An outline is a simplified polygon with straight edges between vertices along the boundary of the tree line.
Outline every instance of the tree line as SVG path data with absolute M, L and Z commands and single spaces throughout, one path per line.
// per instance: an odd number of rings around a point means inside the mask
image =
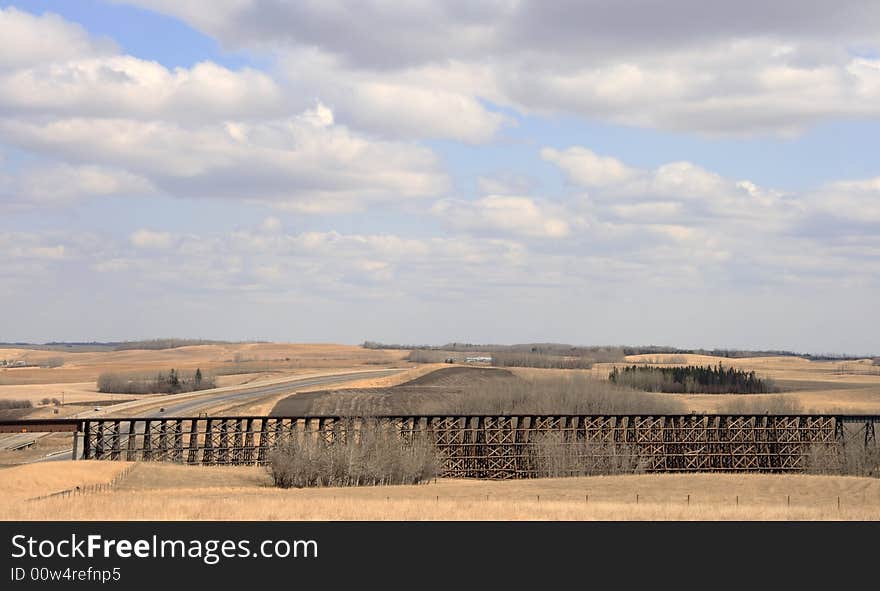
M 713 394 L 728 393 L 748 394 L 778 392 L 772 380 L 758 377 L 755 372 L 726 367 L 720 363 L 716 366 L 692 366 L 676 367 L 642 366 L 634 365 L 614 368 L 609 375 L 609 380 L 613 383 L 641 390 L 652 392 L 685 393 L 709 393 Z
M 156 374 L 106 372 L 99 376 L 97 381 L 98 391 L 105 393 L 138 394 L 160 393 L 171 394 L 215 388 L 215 377 L 204 375 L 198 367 L 195 372 L 182 372 L 172 368 L 168 373 L 160 372 Z

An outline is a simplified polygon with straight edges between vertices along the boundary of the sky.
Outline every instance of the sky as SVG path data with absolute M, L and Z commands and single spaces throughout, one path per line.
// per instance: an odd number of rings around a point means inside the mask
M 34 0 L 0 4 L 0 341 L 98 341 L 172 337 L 299 342 L 490 343 L 559 342 L 586 345 L 656 344 L 682 347 L 780 349 L 817 353 L 880 355 L 880 4 L 873 0 L 706 2 L 702 0 L 539 1 L 527 0 L 420 1 L 144 0 Z

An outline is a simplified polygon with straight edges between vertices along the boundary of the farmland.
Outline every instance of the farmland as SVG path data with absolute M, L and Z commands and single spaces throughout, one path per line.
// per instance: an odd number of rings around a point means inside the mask
M 31 366 L 0 369 L 0 399 L 31 401 L 32 407 L 5 410 L 7 418 L 51 418 L 92 412 L 92 406 L 102 405 L 101 416 L 136 416 L 173 400 L 160 394 L 130 395 L 98 392 L 96 382 L 103 372 L 201 371 L 216 378 L 218 390 L 176 395 L 219 400 L 208 408 L 210 416 L 270 415 L 277 416 L 461 413 L 754 413 L 880 413 L 880 373 L 870 360 L 810 360 L 794 357 L 721 358 L 688 354 L 642 354 L 593 364 L 587 369 L 503 368 L 406 362 L 407 351 L 329 345 L 250 344 L 196 344 L 172 349 L 65 351 L 4 349 L 5 356 L 25 359 Z M 880 519 L 880 480 L 866 477 L 794 474 L 627 474 L 496 482 L 442 478 L 417 486 L 328 487 L 284 490 L 274 489 L 265 467 L 189 466 L 138 462 L 131 467 L 125 462 L 74 462 L 30 463 L 70 444 L 70 434 L 52 434 L 24 451 L 0 451 L 0 485 L 9 493 L 0 505 L 0 516 L 11 519 L 529 519 Z M 607 381 L 614 367 L 712 365 L 719 363 L 772 380 L 778 391 L 767 394 L 701 394 L 639 391 Z M 219 402 L 222 392 L 303 377 L 385 368 L 402 370 L 392 375 L 349 378 L 345 383 L 299 387 L 234 402 Z M 67 490 L 115 482 L 104 491 L 28 500 Z M 47 357 L 62 357 L 62 365 L 39 367 Z M 43 403 L 44 399 L 64 397 L 64 406 Z
M 297 489 L 272 489 L 268 474 L 259 468 L 235 467 L 196 467 L 138 463 L 113 487 L 106 491 L 34 500 L 27 499 L 77 486 L 110 481 L 127 467 L 123 462 L 78 462 L 53 467 L 25 466 L 7 469 L 0 474 L 9 492 L 0 502 L 0 519 L 113 520 L 608 520 L 875 520 L 880 519 L 880 479 L 831 476 L 789 475 L 637 475 L 494 482 L 474 480 L 440 480 L 417 486 Z

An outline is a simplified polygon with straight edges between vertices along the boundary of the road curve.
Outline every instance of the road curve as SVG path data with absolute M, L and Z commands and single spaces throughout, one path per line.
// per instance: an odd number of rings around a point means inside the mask
M 201 398 L 164 406 L 164 412 L 155 411 L 144 413 L 142 417 L 181 416 L 194 415 L 220 403 L 224 403 L 254 399 L 285 393 L 292 393 L 300 388 L 337 383 L 356 380 L 381 377 L 404 371 L 403 369 L 391 369 L 389 370 L 378 370 L 374 372 L 357 372 L 310 378 L 253 388 L 243 391 L 237 391 L 225 392 L 209 398 Z
M 325 385 L 386 376 L 405 371 L 405 368 L 361 372 L 350 372 L 293 380 L 262 386 L 219 392 L 213 395 L 171 403 L 163 407 L 163 411 L 156 410 L 140 414 L 137 418 L 158 418 L 164 416 L 179 416 L 195 415 L 219 404 L 240 401 L 255 400 L 263 397 L 286 393 L 294 393 L 297 389 L 314 386 Z M 72 449 L 56 452 L 31 463 L 71 459 Z M 102 414 L 99 419 L 111 419 L 115 417 Z M 89 418 L 87 413 L 82 413 L 78 418 Z M 152 398 L 148 401 L 155 405 L 156 399 Z

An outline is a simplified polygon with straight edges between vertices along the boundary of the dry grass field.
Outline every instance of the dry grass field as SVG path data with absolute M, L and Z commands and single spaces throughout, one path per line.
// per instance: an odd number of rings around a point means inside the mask
M 611 476 L 500 482 L 442 479 L 426 485 L 276 490 L 263 468 L 226 468 L 137 463 L 111 491 L 29 500 L 66 489 L 110 482 L 126 468 L 126 463 L 61 461 L 0 468 L 0 519 L 54 519 L 387 520 L 593 520 L 753 520 L 880 519 L 880 479 L 835 476 L 686 474 Z M 16 412 L 23 416 L 53 416 L 53 405 L 39 405 L 40 399 L 65 396 L 60 417 L 98 403 L 106 407 L 135 397 L 97 393 L 94 380 L 104 371 L 145 371 L 200 368 L 218 373 L 218 387 L 263 383 L 336 371 L 409 367 L 400 374 L 328 387 L 305 388 L 295 395 L 282 394 L 211 411 L 220 414 L 320 414 L 353 413 L 363 409 L 386 413 L 416 411 L 427 401 L 437 408 L 469 391 L 520 392 L 530 384 L 586 384 L 589 378 L 603 382 L 614 364 L 598 364 L 589 370 L 511 368 L 496 370 L 440 364 L 407 364 L 404 351 L 378 351 L 338 345 L 245 344 L 241 345 L 202 345 L 165 350 L 66 353 L 4 349 L 0 356 L 38 363 L 45 357 L 63 357 L 64 365 L 53 368 L 0 369 L 0 399 L 29 399 L 38 407 Z M 714 395 L 639 393 L 643 402 L 664 404 L 670 401 L 686 412 L 759 412 L 790 409 L 800 412 L 880 413 L 880 369 L 869 362 L 822 362 L 784 357 L 728 359 L 689 355 L 628 357 L 627 363 L 723 364 L 753 370 L 776 381 L 782 392 L 770 395 Z M 46 437 L 29 450 L 0 452 L 0 465 L 20 464 L 40 458 L 54 447 L 65 447 L 65 433 Z
M 12 520 L 522 520 L 880 520 L 880 479 L 828 476 L 788 475 L 717 475 L 701 474 L 612 476 L 496 482 L 469 480 L 439 480 L 425 485 L 349 488 L 295 489 L 273 489 L 265 472 L 257 467 L 192 467 L 138 462 L 112 491 L 37 500 L 28 499 L 78 485 L 108 482 L 128 465 L 120 462 L 69 462 L 53 465 L 22 466 L 0 470 L 0 489 L 10 492 L 0 499 L 0 519 Z
M 644 406 L 662 408 L 673 403 L 680 412 L 731 412 L 757 413 L 772 412 L 859 413 L 880 414 L 880 368 L 868 362 L 823 362 L 787 357 L 728 359 L 695 355 L 642 355 L 628 357 L 628 363 L 662 363 L 671 359 L 690 364 L 714 365 L 718 363 L 755 371 L 761 376 L 773 379 L 781 391 L 773 394 L 686 394 L 638 393 Z M 455 401 L 462 393 L 478 395 L 490 390 L 495 393 L 511 392 L 527 383 L 540 385 L 587 377 L 604 381 L 615 364 L 597 364 L 592 370 L 573 370 L 518 368 L 493 369 L 429 364 L 400 375 L 327 389 L 315 388 L 290 397 L 280 397 L 271 413 L 276 415 L 384 413 L 417 413 L 429 409 L 433 413 L 449 402 L 448 412 L 454 412 Z
M 760 376 L 771 378 L 782 390 L 782 395 L 799 406 L 802 412 L 833 413 L 867 413 L 880 414 L 880 366 L 876 366 L 868 359 L 853 361 L 813 361 L 792 357 L 769 357 L 730 359 L 698 355 L 650 355 L 627 356 L 627 363 L 662 363 L 672 361 L 694 365 L 715 365 L 719 363 L 740 369 L 756 371 Z M 692 395 L 679 395 L 692 410 L 699 412 L 713 412 L 731 406 L 733 410 L 743 397 L 739 395 Z M 605 377 L 615 364 L 597 364 L 592 371 L 594 375 Z M 762 396 L 769 398 L 779 395 L 749 395 L 760 401 Z
M 99 393 L 95 381 L 104 372 L 166 372 L 172 368 L 189 371 L 199 368 L 205 373 L 217 375 L 217 387 L 249 384 L 269 378 L 290 377 L 326 370 L 366 369 L 408 365 L 400 361 L 406 356 L 404 351 L 370 350 L 355 346 L 328 344 L 299 344 L 247 343 L 185 346 L 172 349 L 74 352 L 21 349 L 0 349 L 0 358 L 39 365 L 55 358 L 64 362 L 60 367 L 32 367 L 0 368 L 0 400 L 28 400 L 36 407 L 27 414 L 33 417 L 54 416 L 55 405 L 40 405 L 44 398 L 63 400 L 66 407 L 59 412 L 62 416 L 81 411 L 91 406 L 136 399 L 137 396 Z
M 399 375 L 358 384 L 349 384 L 334 389 L 314 388 L 280 399 L 270 413 L 277 416 L 356 414 L 418 414 L 425 411 L 427 405 L 438 408 L 445 408 L 447 412 L 456 412 L 452 398 L 460 393 L 474 391 L 484 388 L 501 388 L 518 381 L 515 375 L 507 369 L 465 367 L 433 364 L 427 372 L 407 372 L 408 376 Z

